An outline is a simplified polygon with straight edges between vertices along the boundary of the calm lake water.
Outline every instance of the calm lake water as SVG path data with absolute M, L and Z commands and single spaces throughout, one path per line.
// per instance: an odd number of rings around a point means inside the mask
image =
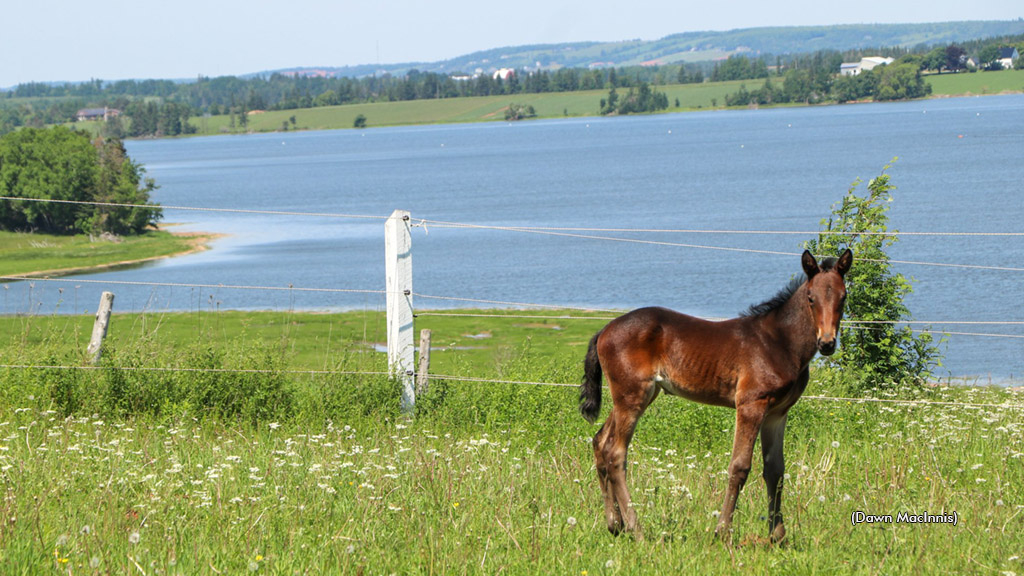
M 410 210 L 414 219 L 506 226 L 665 229 L 815 231 L 855 179 L 870 180 L 897 156 L 888 172 L 897 188 L 890 212 L 891 228 L 909 232 L 1021 232 L 1024 128 L 1024 95 L 1010 95 L 900 103 L 622 117 L 292 133 L 128 142 L 129 152 L 161 186 L 154 199 L 168 206 L 358 214 L 386 217 L 395 209 Z M 656 304 L 707 317 L 729 317 L 773 294 L 801 269 L 797 255 L 807 235 L 750 235 L 665 232 L 585 232 L 580 234 L 689 245 L 675 246 L 504 231 L 445 228 L 429 224 L 414 229 L 414 285 L 416 293 L 470 299 L 623 309 Z M 93 311 L 103 288 L 117 293 L 115 310 L 262 309 L 384 309 L 383 295 L 91 284 L 81 280 L 383 290 L 383 220 L 197 212 L 166 209 L 164 219 L 185 229 L 228 234 L 206 252 L 121 271 L 79 276 L 74 284 L 39 281 L 6 285 L 0 314 Z M 909 304 L 915 318 L 953 332 L 1023 335 L 1021 325 L 941 325 L 944 321 L 1024 321 L 1022 272 L 906 264 L 895 268 L 917 280 Z M 890 252 L 895 260 L 1022 268 L 1022 237 L 904 236 Z M 1024 339 L 955 334 L 948 337 L 943 374 L 1019 381 L 1024 373 Z M 470 302 L 416 298 L 418 308 L 483 307 Z M 699 246 L 778 251 L 794 255 L 714 250 Z

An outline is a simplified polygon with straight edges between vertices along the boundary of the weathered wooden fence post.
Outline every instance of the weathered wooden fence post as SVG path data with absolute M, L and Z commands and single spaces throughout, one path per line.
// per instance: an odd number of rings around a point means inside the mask
M 413 384 L 414 366 L 414 349 L 413 328 L 411 226 L 409 211 L 395 210 L 385 224 L 387 339 L 389 370 L 393 377 L 400 379 L 402 386 L 401 407 L 402 413 L 412 416 L 415 404 L 415 392 Z
M 87 348 L 87 353 L 91 358 L 91 363 L 94 365 L 98 364 L 102 351 L 102 345 L 107 333 L 114 299 L 114 294 L 111 292 L 104 291 L 101 296 L 99 307 L 96 316 L 90 342 Z
M 418 368 L 416 376 L 416 384 L 415 391 L 416 395 L 422 395 L 427 393 L 429 384 L 430 347 L 431 345 L 431 329 L 423 329 L 420 333 L 420 343 Z

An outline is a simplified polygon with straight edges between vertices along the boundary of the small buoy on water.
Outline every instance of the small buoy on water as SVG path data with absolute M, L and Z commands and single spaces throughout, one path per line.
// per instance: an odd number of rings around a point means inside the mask
M 668 129 L 668 134 L 671 134 L 672 132 L 671 128 L 669 131 Z
M 959 134 L 958 137 L 959 138 L 961 139 L 965 137 L 964 136 L 963 134 Z

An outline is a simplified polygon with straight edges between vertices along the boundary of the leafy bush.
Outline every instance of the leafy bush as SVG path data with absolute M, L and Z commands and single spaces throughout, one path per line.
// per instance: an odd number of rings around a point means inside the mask
M 842 328 L 840 349 L 831 357 L 823 359 L 824 364 L 840 368 L 847 373 L 846 377 L 862 388 L 923 382 L 930 376 L 932 368 L 941 364 L 941 356 L 933 338 L 929 333 L 915 334 L 909 326 L 897 324 L 912 317 L 903 299 L 913 290 L 910 281 L 901 274 L 892 272 L 887 249 L 897 241 L 898 237 L 888 233 L 888 205 L 893 200 L 891 192 L 895 189 L 886 173 L 887 165 L 882 174 L 868 182 L 866 196 L 858 196 L 856 192 L 860 182 L 855 182 L 841 201 L 833 206 L 832 215 L 821 223 L 826 227 L 818 238 L 805 243 L 807 249 L 818 255 L 834 255 L 849 247 L 854 252 L 854 265 L 846 277 L 848 290 L 846 319 L 878 324 L 851 326 L 848 321 Z
M 162 217 L 162 209 L 149 203 L 150 193 L 157 188 L 152 179 L 143 179 L 144 169 L 129 158 L 120 140 L 112 139 L 91 140 L 87 134 L 61 127 L 48 129 L 27 128 L 0 137 L 0 196 L 61 201 L 51 202 L 0 200 L 0 229 L 70 233 L 91 233 L 138 234 L 144 232 Z M 93 206 L 66 202 L 94 202 L 139 205 L 134 207 Z
M 536 117 L 536 112 L 533 106 L 513 103 L 508 106 L 505 111 L 505 121 L 512 121 Z

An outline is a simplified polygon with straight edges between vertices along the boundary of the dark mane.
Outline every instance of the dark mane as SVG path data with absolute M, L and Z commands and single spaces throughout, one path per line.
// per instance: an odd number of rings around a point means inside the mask
M 750 306 L 747 310 L 740 314 L 744 317 L 754 317 L 763 316 L 780 308 L 787 302 L 806 280 L 806 276 L 803 273 L 793 277 L 788 284 L 773 297 L 759 304 Z M 834 269 L 838 258 L 830 257 L 822 260 L 818 265 L 822 273 Z
M 806 277 L 803 273 L 797 276 L 794 276 L 786 286 L 771 298 L 761 303 L 750 306 L 746 311 L 739 314 L 744 317 L 754 317 L 763 316 L 782 307 L 802 285 L 806 281 Z

